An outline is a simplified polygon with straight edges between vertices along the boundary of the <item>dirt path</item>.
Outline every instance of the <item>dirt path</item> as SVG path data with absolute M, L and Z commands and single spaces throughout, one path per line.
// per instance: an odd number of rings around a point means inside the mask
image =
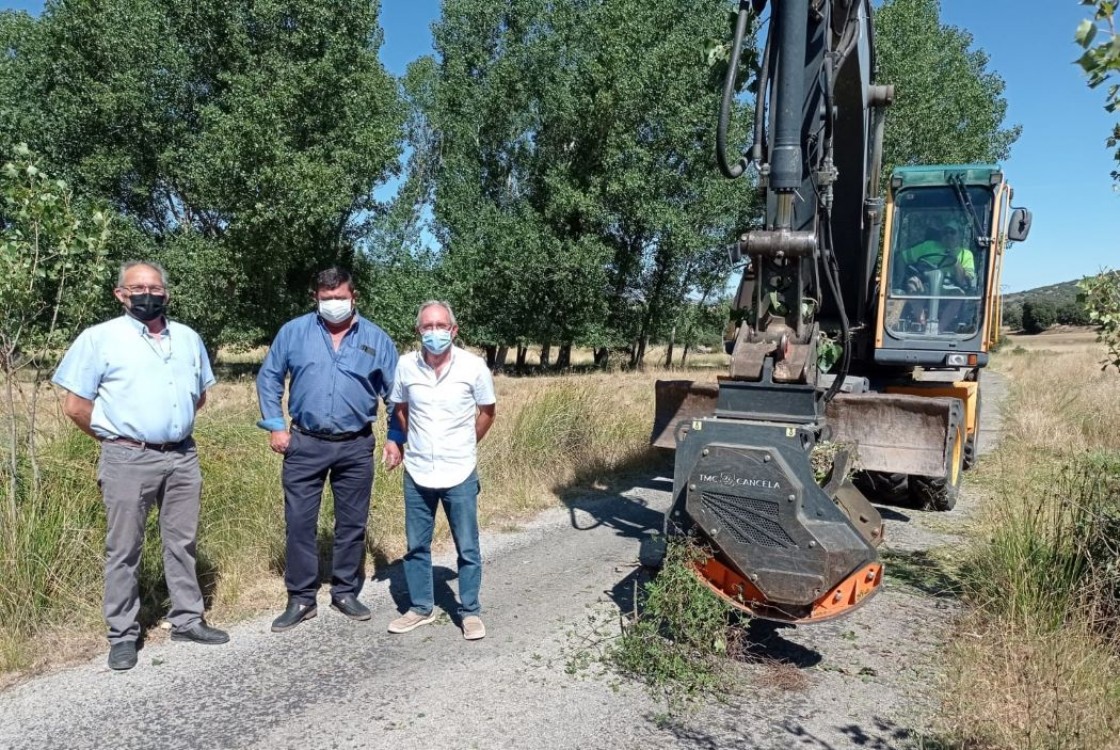
M 489 634 L 482 642 L 466 643 L 448 618 L 402 637 L 384 631 L 404 587 L 398 565 L 390 569 L 388 579 L 370 582 L 362 597 L 376 613 L 371 623 L 352 623 L 320 603 L 320 617 L 284 635 L 269 633 L 269 617 L 236 626 L 230 645 L 214 648 L 167 642 L 142 649 L 138 667 L 127 673 L 110 673 L 101 654 L 92 662 L 24 683 L 0 695 L 0 748 L 113 748 L 385 748 L 393 750 L 416 748 L 910 748 L 935 708 L 936 656 L 955 607 L 953 599 L 938 595 L 937 575 L 920 574 L 927 550 L 950 543 L 970 512 L 971 498 L 963 497 L 955 512 L 937 515 L 885 507 L 888 570 L 896 570 L 882 593 L 849 619 L 799 630 L 753 628 L 758 653 L 794 666 L 752 665 L 743 668 L 743 692 L 726 705 L 711 707 L 678 722 L 664 721 L 663 710 L 639 687 L 609 675 L 593 677 L 569 674 L 568 667 L 591 617 L 629 608 L 635 581 L 643 575 L 635 564 L 640 537 L 659 529 L 672 481 L 657 476 L 616 495 L 580 498 L 569 508 L 547 512 L 521 532 L 485 537 L 484 603 Z M 986 375 L 982 452 L 996 438 L 1003 383 Z M 437 559 L 437 598 L 441 607 L 450 600 L 453 559 Z

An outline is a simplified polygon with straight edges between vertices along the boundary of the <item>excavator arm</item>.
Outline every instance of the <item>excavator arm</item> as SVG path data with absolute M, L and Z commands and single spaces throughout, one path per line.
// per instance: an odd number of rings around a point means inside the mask
M 878 176 L 882 134 L 881 109 L 891 100 L 891 89 L 872 84 L 873 50 L 868 0 L 774 0 L 761 68 L 753 147 L 734 164 L 726 159 L 726 136 L 735 75 L 751 14 L 761 11 L 765 2 L 741 2 L 719 121 L 718 160 L 725 175 L 733 179 L 754 170 L 766 203 L 764 226 L 744 233 L 732 250 L 732 260 L 749 262 L 737 296 L 740 322 L 733 345 L 729 377 L 707 390 L 688 383 L 659 383 L 658 411 L 676 415 L 655 428 L 662 442 L 676 447 L 674 502 L 666 522 L 667 536 L 696 533 L 713 553 L 697 570 L 699 576 L 719 595 L 755 616 L 791 622 L 819 621 L 841 615 L 868 600 L 883 580 L 876 548 L 882 537 L 882 522 L 876 509 L 847 481 L 849 455 L 841 450 L 835 457 L 830 482 L 819 482 L 810 460 L 814 450 L 829 438 L 825 406 L 842 388 L 854 332 L 865 326 L 879 232 Z M 817 366 L 817 347 L 823 324 L 845 347 L 840 374 L 822 389 Z M 694 416 L 679 408 L 691 398 L 699 405 Z

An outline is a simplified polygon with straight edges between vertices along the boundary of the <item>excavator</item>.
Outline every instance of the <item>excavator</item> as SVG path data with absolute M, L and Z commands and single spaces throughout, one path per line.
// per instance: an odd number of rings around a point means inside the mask
M 675 451 L 672 502 L 665 519 L 664 541 L 690 535 L 706 552 L 695 566 L 696 576 L 721 598 L 751 616 L 799 625 L 845 616 L 870 600 L 883 584 L 883 520 L 873 501 L 903 494 L 933 510 L 953 509 L 964 471 L 975 463 L 981 401 L 980 375 L 999 336 L 1001 265 L 1009 244 L 1027 239 L 1031 212 L 1011 205 L 1013 193 L 998 164 L 898 166 L 881 180 L 884 121 L 895 89 L 876 83 L 871 0 L 773 0 L 766 42 L 759 63 L 752 146 L 735 162 L 727 158 L 728 125 L 736 94 L 735 79 L 748 29 L 765 8 L 766 0 L 743 0 L 739 5 L 717 129 L 717 163 L 724 176 L 734 179 L 752 172 L 766 209 L 761 223 L 744 231 L 728 252 L 742 272 L 727 336 L 730 370 L 715 382 L 658 381 L 652 444 Z

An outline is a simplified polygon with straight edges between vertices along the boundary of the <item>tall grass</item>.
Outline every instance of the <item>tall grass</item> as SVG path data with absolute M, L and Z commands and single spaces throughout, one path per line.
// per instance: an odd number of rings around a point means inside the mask
M 18 522 L 0 527 L 0 674 L 35 669 L 103 646 L 103 625 L 101 617 L 104 511 L 96 483 L 97 445 L 53 415 L 41 440 L 40 456 L 44 493 L 20 502 Z M 480 516 L 483 527 L 501 529 L 559 500 L 557 495 L 573 485 L 598 483 L 611 472 L 637 465 L 646 455 L 653 410 L 653 375 L 627 374 L 497 379 L 498 419 L 480 450 Z M 199 575 L 213 622 L 227 622 L 283 603 L 284 522 L 279 457 L 268 450 L 266 435 L 254 426 L 258 415 L 251 380 L 220 384 L 212 392 L 195 431 L 203 474 L 203 497 L 199 536 Z M 378 464 L 367 543 L 371 568 L 393 562 L 404 550 L 402 472 L 385 473 Z M 167 607 L 155 512 L 150 518 L 141 574 L 142 623 L 154 627 Z M 328 551 L 333 518 L 328 494 L 320 517 L 321 547 Z M 449 538 L 441 516 L 436 538 L 444 544 Z M 378 442 L 385 436 L 383 419 Z
M 957 746 L 991 748 L 1120 748 L 1120 430 L 1120 378 L 1099 371 L 1097 352 L 1084 351 L 1068 353 L 1038 352 L 1003 358 L 1002 364 L 1013 384 L 1005 410 L 1005 437 L 998 451 L 981 462 L 977 481 L 989 496 L 981 522 L 980 538 L 966 561 L 966 592 L 975 609 L 961 625 L 959 638 L 951 644 L 946 699 L 946 730 Z

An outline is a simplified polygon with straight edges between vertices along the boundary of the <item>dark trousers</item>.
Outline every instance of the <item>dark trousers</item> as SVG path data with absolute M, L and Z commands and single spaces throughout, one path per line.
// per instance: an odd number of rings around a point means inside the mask
M 373 464 L 374 436 L 367 435 L 344 441 L 328 441 L 294 431 L 283 461 L 282 482 L 285 496 L 286 560 L 285 582 L 289 597 L 303 604 L 314 604 L 319 583 L 317 532 L 319 511 L 325 482 L 329 479 L 333 493 L 335 518 L 331 592 L 333 598 L 360 593 L 364 582 L 365 537 L 373 484 Z

